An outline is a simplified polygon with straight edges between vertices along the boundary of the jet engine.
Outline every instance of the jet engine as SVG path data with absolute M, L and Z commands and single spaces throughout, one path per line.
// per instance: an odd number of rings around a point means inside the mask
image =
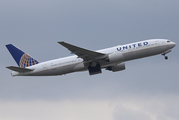
M 115 65 L 110 66 L 105 69 L 107 70 L 115 72 L 118 71 L 125 70 L 125 62 L 122 62 L 122 63 Z
M 116 52 L 108 55 L 108 57 L 109 61 L 113 64 L 115 64 L 116 62 L 116 64 L 124 61 L 124 57 L 122 53 L 118 51 Z

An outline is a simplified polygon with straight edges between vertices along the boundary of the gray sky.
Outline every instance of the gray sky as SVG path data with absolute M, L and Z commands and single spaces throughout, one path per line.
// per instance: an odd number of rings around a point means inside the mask
M 168 54 L 169 58 L 167 61 L 160 55 L 142 59 L 126 62 L 126 70 L 114 73 L 103 70 L 102 74 L 91 76 L 88 75 L 88 71 L 79 73 L 68 74 L 64 76 L 44 77 L 11 77 L 10 71 L 4 67 L 16 64 L 4 45 L 11 43 L 15 45 L 41 62 L 70 55 L 70 52 L 65 48 L 57 43 L 59 41 L 65 41 L 78 46 L 93 50 L 101 49 L 121 44 L 129 43 L 152 38 L 164 38 L 169 39 L 179 45 L 178 35 L 179 27 L 179 7 L 178 9 L 179 1 L 175 0 L 152 0 L 148 1 L 138 0 L 134 1 L 130 0 L 110 1 L 98 0 L 93 1 L 71 0 L 53 0 L 49 1 L 45 0 L 15 0 L 0 0 L 0 63 L 1 61 L 0 70 L 1 74 L 0 85 L 0 119 L 9 120 L 47 120 L 51 119 L 72 120 L 117 120 L 121 119 L 130 120 L 178 120 L 179 102 L 179 76 L 178 72 L 179 68 L 179 50 L 178 45 Z

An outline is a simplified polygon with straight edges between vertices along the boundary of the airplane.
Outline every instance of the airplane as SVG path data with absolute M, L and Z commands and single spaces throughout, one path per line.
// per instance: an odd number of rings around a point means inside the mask
M 74 55 L 67 57 L 52 60 L 44 62 L 40 62 L 11 44 L 7 44 L 6 46 L 7 48 L 18 65 L 18 67 L 14 66 L 9 66 L 5 68 L 12 70 L 11 75 L 14 76 L 46 76 L 65 75 L 69 73 L 76 72 L 85 71 L 89 71 L 89 75 L 93 75 L 97 74 L 102 73 L 102 69 L 108 70 L 114 72 L 118 71 L 125 70 L 125 62 L 128 61 L 132 60 L 151 56 L 160 54 L 163 55 L 166 60 L 169 58 L 165 55 L 170 52 L 171 52 L 171 49 L 177 45 L 173 42 L 167 39 L 148 39 L 150 40 L 146 40 L 128 44 L 122 45 L 120 45 L 96 51 L 94 51 L 79 47 L 62 41 L 63 42 L 57 42 L 68 49 Z

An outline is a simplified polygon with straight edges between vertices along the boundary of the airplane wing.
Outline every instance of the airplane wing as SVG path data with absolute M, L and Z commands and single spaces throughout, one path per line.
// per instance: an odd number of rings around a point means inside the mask
M 33 71 L 33 69 L 24 68 L 12 66 L 7 66 L 9 67 L 5 67 L 7 68 L 14 71 L 19 72 L 26 72 Z
M 69 50 L 74 54 L 76 54 L 80 59 L 81 57 L 84 61 L 88 61 L 96 59 L 98 60 L 99 59 L 106 58 L 107 55 L 102 53 L 97 52 L 82 48 L 72 45 L 68 43 L 66 43 L 62 41 L 63 42 L 57 42 L 60 44 L 65 47 Z

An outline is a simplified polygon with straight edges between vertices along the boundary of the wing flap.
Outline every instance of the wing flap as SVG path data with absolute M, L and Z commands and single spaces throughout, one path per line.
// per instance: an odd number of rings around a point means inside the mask
M 63 42 L 57 42 L 60 44 L 65 47 L 69 50 L 74 54 L 75 54 L 79 57 L 83 59 L 84 59 L 84 61 L 92 60 L 93 59 L 98 58 L 102 58 L 106 57 L 106 54 L 101 53 L 93 51 L 79 47 L 72 45 L 68 43 L 66 43 L 62 41 Z
M 9 67 L 5 67 L 7 68 L 14 71 L 19 72 L 26 72 L 33 71 L 33 69 L 24 68 L 12 66 L 7 66 Z

